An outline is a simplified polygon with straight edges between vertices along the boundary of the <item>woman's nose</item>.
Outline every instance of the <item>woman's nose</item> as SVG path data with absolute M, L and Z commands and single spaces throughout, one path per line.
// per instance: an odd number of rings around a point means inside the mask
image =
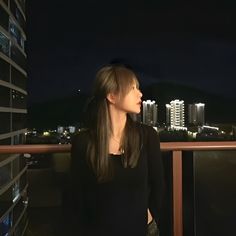
M 142 93 L 139 89 L 139 94 L 140 98 L 144 95 Z

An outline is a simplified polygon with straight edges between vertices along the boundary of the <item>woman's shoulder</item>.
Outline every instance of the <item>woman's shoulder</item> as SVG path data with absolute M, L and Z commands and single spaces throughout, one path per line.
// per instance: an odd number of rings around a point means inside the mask
M 158 135 L 158 130 L 155 128 L 151 126 L 145 124 L 141 124 L 140 122 L 139 126 L 141 139 L 143 144 L 147 144 L 148 143 L 152 145 L 153 143 L 155 146 L 155 143 L 160 142 L 159 133 Z
M 138 126 L 141 131 L 144 132 L 145 135 L 156 135 L 158 134 L 158 130 L 155 128 L 151 126 L 145 124 L 139 123 L 139 124 Z

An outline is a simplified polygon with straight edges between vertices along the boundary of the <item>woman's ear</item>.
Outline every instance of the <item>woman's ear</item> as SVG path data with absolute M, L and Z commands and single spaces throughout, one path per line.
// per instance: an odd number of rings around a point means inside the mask
M 110 103 L 115 104 L 116 102 L 116 95 L 113 93 L 108 93 L 106 99 L 107 97 L 107 99 Z

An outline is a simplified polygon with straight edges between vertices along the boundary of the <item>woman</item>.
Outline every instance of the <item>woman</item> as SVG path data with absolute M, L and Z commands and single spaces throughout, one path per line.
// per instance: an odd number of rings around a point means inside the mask
M 73 140 L 71 154 L 72 152 L 71 167 L 74 193 L 75 217 L 78 235 L 127 236 L 135 236 L 158 235 L 156 223 L 159 219 L 163 181 L 163 172 L 161 160 L 159 139 L 157 133 L 153 128 L 133 121 L 130 116 L 130 113 L 140 114 L 141 106 L 141 100 L 142 94 L 139 89 L 138 81 L 133 71 L 121 65 L 108 65 L 100 69 L 97 73 L 94 86 L 93 97 L 88 106 L 90 112 L 87 118 L 88 129 L 80 132 Z

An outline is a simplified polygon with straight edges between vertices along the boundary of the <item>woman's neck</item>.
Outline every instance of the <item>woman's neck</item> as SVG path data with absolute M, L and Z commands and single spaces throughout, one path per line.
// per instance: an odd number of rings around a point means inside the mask
M 120 140 L 122 136 L 126 122 L 127 118 L 127 114 L 125 112 L 119 111 L 112 109 L 110 109 L 110 113 L 111 123 L 112 132 L 111 134 L 115 139 Z

